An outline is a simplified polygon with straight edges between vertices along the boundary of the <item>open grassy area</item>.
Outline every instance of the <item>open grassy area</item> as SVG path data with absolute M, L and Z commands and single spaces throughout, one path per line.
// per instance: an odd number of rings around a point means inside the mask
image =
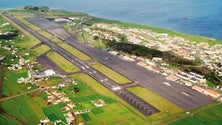
M 50 48 L 46 45 L 42 45 L 37 47 L 33 49 L 32 48 L 32 52 L 37 56 L 39 56 L 50 50 Z
M 79 70 L 79 69 L 66 59 L 57 53 L 55 52 L 49 52 L 47 55 L 48 58 L 50 59 L 57 65 L 66 72 L 75 72 Z
M 49 86 L 54 86 L 58 85 L 58 83 L 62 81 L 62 78 L 58 77 L 54 77 L 50 78 L 47 80 L 45 80 L 37 83 L 40 85 Z
M 85 42 L 82 37 L 81 34 L 78 34 L 77 37 L 78 41 L 82 43 Z
M 61 108 L 65 107 L 65 104 L 63 103 L 59 103 L 59 104 L 46 107 L 43 108 L 44 113 L 50 120 L 51 121 L 61 120 L 65 123 L 67 123 L 67 122 L 62 111 L 61 112 Z
M 61 42 L 63 41 L 57 37 L 55 37 L 51 39 L 51 41 L 56 43 Z
M 109 105 L 102 107 L 102 110 L 96 111 L 95 110 L 99 110 L 97 109 L 92 109 L 95 111 L 93 111 L 89 113 L 86 114 L 92 119 L 86 123 L 89 124 L 133 124 L 137 125 L 138 124 L 145 125 L 150 124 L 139 117 L 146 119 L 146 117 L 135 109 L 133 107 L 123 100 L 106 88 L 99 83 L 88 75 L 86 74 L 75 74 L 70 77 L 72 77 L 78 81 L 78 80 L 82 82 L 88 86 L 89 88 L 94 90 L 97 94 L 86 96 L 90 99 L 93 100 L 99 97 L 105 100 L 105 102 Z M 83 103 L 83 106 L 88 106 L 87 103 Z M 133 114 L 136 113 L 137 115 Z M 82 120 L 81 118 L 78 119 Z M 86 90 L 88 90 L 87 87 Z M 103 96 L 98 96 L 101 95 Z
M 136 95 L 147 102 L 155 107 L 161 111 L 160 113 L 155 114 L 149 118 L 152 120 L 162 119 L 164 119 L 162 118 L 167 117 L 169 116 L 183 111 L 183 109 L 174 104 L 166 99 L 155 93 L 149 90 L 148 89 L 141 86 L 137 86 L 137 87 L 128 88 L 128 90 Z
M 217 106 L 200 112 L 191 116 L 185 118 L 181 120 L 175 122 L 169 125 L 221 125 L 222 123 L 222 106 L 221 104 Z
M 3 125 L 22 125 L 14 119 L 12 118 L 6 114 L 0 111 L 0 124 Z
M 39 33 L 45 37 L 47 38 L 51 38 L 53 35 L 46 31 L 42 30 L 38 31 L 38 33 Z
M 17 78 L 25 77 L 23 78 L 27 77 L 27 69 L 21 69 L 23 70 L 7 71 L 6 69 L 6 72 L 4 74 L 3 86 L 2 93 L 3 96 L 14 95 L 30 91 L 31 90 L 27 90 L 27 87 L 32 85 L 30 84 L 18 84 L 17 82 Z M 37 87 L 32 86 L 32 90 L 33 89 Z
M 25 30 L 9 19 L 0 13 L 1 16 L 6 20 L 12 24 L 12 25 L 26 36 L 25 38 L 21 40 L 17 40 L 16 42 L 16 46 L 17 45 L 24 48 L 30 48 L 39 43 L 40 43 L 40 41 L 34 37 L 29 33 Z
M 14 116 L 27 124 L 37 124 L 41 121 L 39 120 L 45 118 L 45 116 L 41 108 L 46 106 L 43 99 L 37 96 L 24 95 L 8 100 L 7 100 L 1 103 L 2 108 L 7 112 L 8 112 Z
M 13 16 L 29 27 L 37 31 L 42 29 L 40 29 L 40 28 L 31 23 L 26 20 L 25 19 L 25 18 L 29 18 L 34 17 L 34 14 L 30 13 L 13 13 Z
M 0 124 L 3 125 L 20 125 L 20 123 L 19 123 L 15 120 L 11 118 L 2 112 L 0 110 Z
M 132 82 L 132 81 L 120 74 L 111 69 L 104 65 L 98 62 L 92 62 L 88 63 L 88 64 L 103 74 L 114 81 L 119 84 L 126 84 Z
M 59 44 L 60 48 L 61 47 L 73 55 L 81 60 L 90 60 L 91 58 L 85 54 L 73 47 L 68 44 Z

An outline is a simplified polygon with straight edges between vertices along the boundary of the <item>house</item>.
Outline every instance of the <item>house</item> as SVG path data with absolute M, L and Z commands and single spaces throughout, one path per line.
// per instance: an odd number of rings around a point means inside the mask
M 174 75 L 168 75 L 167 78 L 168 80 L 175 81 L 179 80 L 179 78 Z
M 162 58 L 157 57 L 153 57 L 152 60 L 152 61 L 156 61 L 157 62 L 162 61 Z
M 145 67 L 143 66 L 147 66 L 145 65 L 147 64 L 142 61 L 139 61 L 137 64 L 137 65 Z
M 205 89 L 202 88 L 198 86 L 194 86 L 191 88 L 201 93 L 206 91 L 205 90 Z
M 221 95 L 219 93 L 210 89 L 205 89 L 204 95 L 205 94 L 211 96 L 215 98 L 217 98 Z
M 3 60 L 5 56 L 1 55 L 0 56 L 0 61 L 2 61 Z

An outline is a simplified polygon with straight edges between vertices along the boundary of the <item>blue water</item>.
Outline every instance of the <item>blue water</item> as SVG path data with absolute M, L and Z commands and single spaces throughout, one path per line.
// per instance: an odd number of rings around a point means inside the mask
M 185 33 L 206 36 L 222 40 L 222 0 L 160 0 L 114 0 L 0 0 L 0 9 L 15 8 L 27 5 L 43 5 L 48 6 L 52 8 L 70 10 L 75 10 L 87 13 L 94 16 L 123 21 L 145 24 L 153 26 L 163 27 Z

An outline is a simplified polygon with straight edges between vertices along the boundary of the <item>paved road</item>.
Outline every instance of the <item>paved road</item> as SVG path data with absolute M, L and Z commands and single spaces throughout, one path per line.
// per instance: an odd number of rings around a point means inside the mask
M 38 88 L 24 93 L 23 93 L 12 96 L 6 97 L 0 99 L 0 102 L 3 101 L 15 98 L 21 96 L 35 92 L 41 90 Z
M 149 71 L 144 68 L 139 66 L 134 63 L 125 61 L 98 48 L 96 48 L 83 44 L 79 43 L 75 35 L 72 35 L 67 32 L 65 32 L 64 28 L 62 34 L 67 34 L 64 36 L 70 36 L 66 38 L 65 42 L 71 45 L 76 48 L 92 57 L 96 60 L 99 61 L 123 75 L 145 87 L 164 97 L 179 106 L 186 110 L 189 110 L 200 106 L 210 102 L 214 100 L 209 97 L 199 93 L 197 91 L 193 90 L 189 87 L 175 83 L 176 82 L 170 82 L 171 86 L 164 85 L 163 82 L 169 82 L 164 77 L 159 74 Z M 32 23 L 44 29 L 45 27 L 36 22 L 39 21 L 39 16 L 35 22 L 35 19 L 36 18 L 32 18 Z M 48 30 L 49 32 L 55 35 L 60 33 L 61 32 L 54 33 L 54 29 L 58 28 L 58 26 L 57 26 L 53 28 L 52 27 L 53 31 L 52 32 L 49 28 Z M 41 24 L 47 23 L 47 25 L 50 21 L 46 19 L 42 18 L 41 20 Z M 51 26 L 58 25 L 58 24 L 51 22 Z
M 80 60 L 56 44 L 50 41 L 50 39 L 44 37 L 34 30 L 25 25 L 15 18 L 9 14 L 5 13 L 3 14 L 9 18 L 9 19 L 13 21 L 27 31 L 38 39 L 42 42 L 47 45 L 53 50 L 57 52 L 72 63 L 76 66 L 82 69 L 82 71 L 88 74 L 110 90 L 119 96 L 120 96 L 121 92 L 121 87 L 118 85 L 113 81 L 97 71 L 88 65 L 84 62 Z M 128 102 L 135 99 L 138 100 L 130 103 L 130 104 L 138 110 L 145 115 L 151 115 L 160 111 L 156 109 L 156 108 L 146 102 L 137 102 L 142 100 L 138 97 L 136 96 L 132 96 L 128 98 L 123 98 L 124 100 Z M 36 25 L 43 26 L 40 28 L 46 29 L 43 25 L 39 25 L 42 24 L 49 24 L 48 20 L 45 19 L 46 23 L 45 21 L 40 23 L 38 21 L 40 21 L 44 20 L 44 19 L 38 19 L 41 17 L 38 17 L 37 20 L 32 22 L 33 23 L 38 22 Z M 64 29 L 58 30 L 53 29 L 52 34 L 55 32 L 53 31 L 58 31 L 58 33 L 54 34 L 55 35 L 59 34 L 60 31 L 63 31 L 63 33 L 67 33 Z M 129 91 L 125 90 L 124 93 L 124 95 L 131 95 L 131 93 Z M 50 25 L 50 27 L 53 26 L 60 28 L 53 24 L 54 25 Z M 70 36 L 72 35 L 68 34 L 66 35 Z M 28 20 L 32 20 L 34 19 L 30 19 Z

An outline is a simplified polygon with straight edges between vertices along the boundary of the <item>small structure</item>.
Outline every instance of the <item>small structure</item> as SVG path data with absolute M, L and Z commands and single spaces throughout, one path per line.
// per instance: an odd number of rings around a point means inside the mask
M 5 57 L 6 56 L 0 55 L 0 61 L 2 61 Z
M 146 63 L 142 62 L 144 61 L 140 61 L 136 64 L 143 67 L 146 66 Z
M 102 99 L 99 99 L 91 101 L 96 107 L 101 107 L 105 105 L 106 105 L 105 101 L 101 100 Z
M 205 92 L 203 92 L 207 95 L 211 96 L 215 98 L 217 98 L 221 95 L 219 93 L 210 89 L 205 89 Z
M 36 78 L 41 78 L 48 77 L 52 76 L 56 74 L 54 70 L 50 69 L 42 71 L 36 70 L 34 76 Z
M 205 89 L 202 88 L 198 86 L 194 86 L 191 88 L 201 93 L 205 92 Z

